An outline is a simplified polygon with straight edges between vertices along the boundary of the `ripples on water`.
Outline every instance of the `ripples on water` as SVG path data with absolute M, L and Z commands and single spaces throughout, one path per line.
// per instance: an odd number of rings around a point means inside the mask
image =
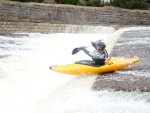
M 109 34 L 107 33 L 107 29 L 103 30 L 100 29 L 102 33 L 98 34 L 95 30 L 96 34 L 70 34 L 66 33 L 54 34 L 14 34 L 0 35 L 0 75 L 0 112 L 3 113 L 150 113 L 150 105 L 149 101 L 150 95 L 148 92 L 143 93 L 139 92 L 124 92 L 120 91 L 116 92 L 107 90 L 95 92 L 91 90 L 91 87 L 94 81 L 95 81 L 96 75 L 88 76 L 74 76 L 56 73 L 49 70 L 49 65 L 57 65 L 69 63 L 77 60 L 86 59 L 90 59 L 84 53 L 80 52 L 76 55 L 72 56 L 71 53 L 72 49 L 76 47 L 85 46 L 90 44 L 90 41 L 95 41 L 99 39 L 103 39 L 107 43 L 108 49 L 112 49 L 113 42 L 117 36 L 117 34 L 110 34 L 114 32 L 109 29 Z M 132 43 L 150 43 L 148 38 L 145 40 L 140 40 L 136 41 L 133 39 L 129 45 L 132 45 Z M 135 73 L 137 72 L 131 71 L 120 71 L 120 73 Z M 126 29 L 132 32 L 133 29 L 141 29 L 141 27 L 137 28 L 128 28 Z M 146 28 L 142 27 L 142 29 L 150 29 Z M 122 33 L 122 30 L 118 31 Z M 93 50 L 90 47 L 89 50 Z

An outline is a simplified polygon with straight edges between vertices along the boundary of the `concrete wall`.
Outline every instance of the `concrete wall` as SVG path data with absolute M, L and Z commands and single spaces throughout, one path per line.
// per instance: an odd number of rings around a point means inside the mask
M 63 24 L 58 24 L 42 23 L 26 22 L 20 22 L 4 21 L 0 21 L 0 33 L 4 34 L 11 33 L 65 33 L 66 31 L 66 29 L 67 25 Z
M 63 26 L 66 30 L 65 25 L 66 24 L 83 25 L 87 24 L 98 25 L 117 25 L 115 24 L 122 25 L 150 25 L 150 11 L 127 10 L 118 8 L 110 7 L 99 8 L 91 7 L 85 7 L 68 5 L 48 4 L 27 3 L 18 3 L 14 2 L 8 3 L 1 2 L 0 5 L 0 33 L 5 32 L 9 33 L 10 32 L 20 32 L 20 30 L 26 32 L 34 32 L 49 33 L 50 29 L 57 29 L 55 32 L 59 32 L 58 28 L 59 30 Z M 47 28 L 49 29 L 47 32 Z
M 21 22 L 5 21 L 0 21 L 0 34 L 17 33 L 83 33 L 83 31 L 87 33 L 88 33 L 91 31 L 86 31 L 87 29 L 87 27 L 89 27 L 93 29 L 94 28 L 96 28 L 95 24 L 93 27 L 93 25 L 89 26 L 85 25 L 78 25 L 62 24 L 53 24 L 46 22 L 48 23 L 39 22 L 41 23 L 27 22 Z M 118 29 L 118 26 L 114 25 L 115 26 L 108 26 L 108 28 L 114 29 Z M 99 28 L 98 26 L 97 28 Z M 92 33 L 92 30 L 91 32 Z

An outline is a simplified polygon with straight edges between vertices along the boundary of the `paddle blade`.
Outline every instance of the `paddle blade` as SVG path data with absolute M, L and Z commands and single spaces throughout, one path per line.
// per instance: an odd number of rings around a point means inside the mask
M 74 48 L 72 51 L 72 55 L 73 55 L 79 52 L 81 50 L 78 48 Z

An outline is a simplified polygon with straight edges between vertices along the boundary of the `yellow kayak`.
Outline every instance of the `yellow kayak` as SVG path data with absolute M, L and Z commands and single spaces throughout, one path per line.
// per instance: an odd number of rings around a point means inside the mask
M 67 65 L 55 66 L 50 66 L 50 69 L 53 71 L 66 74 L 79 75 L 90 75 L 95 74 L 106 73 L 111 72 L 122 69 L 139 61 L 139 58 L 137 57 L 133 57 L 135 58 L 115 58 L 107 59 L 105 63 L 105 65 L 101 66 L 93 65 L 93 62 L 89 60 L 81 60 Z

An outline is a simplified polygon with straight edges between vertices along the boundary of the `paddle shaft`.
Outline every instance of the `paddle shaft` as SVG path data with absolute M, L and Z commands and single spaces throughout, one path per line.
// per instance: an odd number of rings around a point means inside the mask
M 79 52 L 80 51 L 80 47 L 76 47 L 78 48 L 74 48 L 72 52 L 72 56 L 73 55 Z M 86 46 L 85 48 L 92 46 L 93 45 L 88 45 L 90 46 Z M 98 40 L 101 41 L 103 40 Z
M 79 52 L 80 51 L 80 47 L 76 48 L 74 48 L 72 52 L 72 56 L 73 55 Z M 92 46 L 90 45 L 88 46 L 84 47 L 86 48 Z

